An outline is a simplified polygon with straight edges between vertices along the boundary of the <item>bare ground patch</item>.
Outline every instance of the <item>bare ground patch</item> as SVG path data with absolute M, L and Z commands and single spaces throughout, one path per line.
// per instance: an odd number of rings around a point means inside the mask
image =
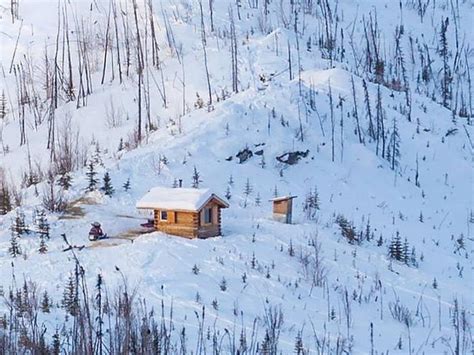
M 81 219 L 86 215 L 85 209 L 81 206 L 88 205 L 94 205 L 98 203 L 92 198 L 87 196 L 85 196 L 71 202 L 66 209 L 66 211 L 58 218 L 61 220 L 72 220 Z

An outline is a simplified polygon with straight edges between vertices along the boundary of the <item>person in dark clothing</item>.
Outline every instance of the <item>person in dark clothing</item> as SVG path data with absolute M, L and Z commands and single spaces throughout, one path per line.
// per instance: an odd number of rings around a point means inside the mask
M 105 237 L 105 236 L 101 228 L 101 224 L 99 222 L 95 222 L 91 224 L 92 226 L 92 227 L 89 232 L 89 238 L 91 241 L 101 239 Z

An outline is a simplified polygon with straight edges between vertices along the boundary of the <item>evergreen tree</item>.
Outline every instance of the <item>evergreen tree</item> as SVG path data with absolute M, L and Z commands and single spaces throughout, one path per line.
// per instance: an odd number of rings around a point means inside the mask
M 48 251 L 48 247 L 47 246 L 46 241 L 43 235 L 40 235 L 40 241 L 39 250 L 38 248 L 39 253 L 44 254 Z
M 294 248 L 292 243 L 292 239 L 290 239 L 290 242 L 288 248 L 288 252 L 289 256 L 293 257 L 295 254 Z
M 50 311 L 51 301 L 47 292 L 45 290 L 42 296 L 41 303 L 40 307 L 43 313 L 50 313 Z
M 103 185 L 101 189 L 104 193 L 106 195 L 110 197 L 114 194 L 115 191 L 112 185 L 110 176 L 108 172 L 107 171 L 104 175 L 103 180 Z
M 402 262 L 408 265 L 410 260 L 409 248 L 409 244 L 408 243 L 407 238 L 405 238 L 404 241 L 403 245 Z
M 37 232 L 39 236 L 44 238 L 45 239 L 49 239 L 50 237 L 50 227 L 47 219 L 45 210 L 43 209 L 38 209 L 36 210 L 35 211 L 35 223 Z
M 77 283 L 74 275 L 70 275 L 67 283 L 63 293 L 62 306 L 70 315 L 75 316 L 77 315 L 79 309 Z
M 97 181 L 96 177 L 97 173 L 95 170 L 95 165 L 93 161 L 94 160 L 90 160 L 88 166 L 87 165 L 88 170 L 86 173 L 86 175 L 88 179 L 88 185 L 87 190 L 90 192 L 96 190 L 98 181 Z
M 251 184 L 250 183 L 249 177 L 248 179 L 247 177 L 246 183 L 244 187 L 244 195 L 247 197 L 252 193 L 253 189 Z
M 10 211 L 12 210 L 11 196 L 8 187 L 6 183 L 2 183 L 0 187 L 0 215 L 4 215 Z
M 368 218 L 367 221 L 365 234 L 365 238 L 368 242 L 369 241 L 371 240 L 371 231 L 370 218 Z
M 3 92 L 2 90 L 2 94 L 0 97 L 0 121 L 4 119 L 6 116 L 8 112 L 7 105 L 7 101 L 4 90 Z
M 261 345 L 261 348 L 259 354 L 266 355 L 272 355 L 272 349 L 270 337 L 268 331 L 269 330 L 266 330 L 264 339 Z
M 449 19 L 448 17 L 441 22 L 440 37 L 440 42 L 438 51 L 441 57 L 443 62 L 443 66 L 441 82 L 441 86 L 442 104 L 447 108 L 449 108 L 452 97 L 452 91 L 451 87 L 452 77 L 451 70 L 449 64 L 449 51 L 447 39 L 447 31 L 449 23 Z
M 199 183 L 201 182 L 200 177 L 200 175 L 196 167 L 197 166 L 194 166 L 192 180 L 192 187 L 197 189 L 198 187 L 199 189 Z
M 393 119 L 392 131 L 391 133 L 388 152 L 390 152 L 390 154 L 387 153 L 387 160 L 389 160 L 391 165 L 391 169 L 395 171 L 395 168 L 399 166 L 401 154 L 400 153 L 400 138 L 398 130 L 397 121 L 395 117 Z
M 52 353 L 52 355 L 60 355 L 61 353 L 61 340 L 60 335 L 57 329 L 54 335 L 53 336 Z
M 61 175 L 58 180 L 58 184 L 65 190 L 68 190 L 72 185 L 72 178 L 70 174 L 69 173 L 65 173 Z
M 225 278 L 223 277 L 219 285 L 221 291 L 225 292 L 227 289 L 227 282 Z
M 261 198 L 259 193 L 257 193 L 257 195 L 255 199 L 255 202 L 256 206 L 260 206 L 261 204 Z
M 307 219 L 312 220 L 315 218 L 316 214 L 320 207 L 319 206 L 319 197 L 316 186 L 313 192 L 312 188 L 306 196 L 303 209 L 305 211 Z
M 244 194 L 245 196 L 244 207 L 247 207 L 247 200 L 250 194 L 252 193 L 253 189 L 251 184 L 249 178 L 247 178 L 246 183 L 244 187 Z
M 304 347 L 302 339 L 301 332 L 298 332 L 295 341 L 295 354 L 299 355 L 303 355 L 305 354 Z
M 416 255 L 416 252 L 415 247 L 412 247 L 411 252 L 409 259 L 409 262 L 412 266 L 417 267 L 419 266 L 418 263 Z
M 12 222 L 11 229 L 15 231 L 17 237 L 21 237 L 23 234 L 28 233 L 28 230 L 25 221 L 25 216 L 22 210 L 18 209 L 16 212 L 16 215 Z
M 130 178 L 128 178 L 126 182 L 123 185 L 123 190 L 126 192 L 128 192 L 131 188 Z
M 397 231 L 395 236 L 392 240 L 389 247 L 389 257 L 398 261 L 403 262 L 404 260 L 403 251 L 403 247 L 401 239 L 398 231 Z
M 230 188 L 231 187 L 227 186 L 225 194 L 226 199 L 229 200 L 230 200 L 232 195 L 231 194 Z
M 378 240 L 377 241 L 377 246 L 379 247 L 383 245 L 383 239 L 382 235 L 380 235 Z
M 342 236 L 348 240 L 348 242 L 352 244 L 356 242 L 360 242 L 360 241 L 356 233 L 356 230 L 353 224 L 353 223 L 348 221 L 345 216 L 339 214 L 336 218 L 335 222 L 337 223 L 340 229 L 341 233 Z
M 11 256 L 15 258 L 16 257 L 20 255 L 21 255 L 21 250 L 18 243 L 18 235 L 15 230 L 12 229 L 11 232 L 10 246 L 8 250 Z

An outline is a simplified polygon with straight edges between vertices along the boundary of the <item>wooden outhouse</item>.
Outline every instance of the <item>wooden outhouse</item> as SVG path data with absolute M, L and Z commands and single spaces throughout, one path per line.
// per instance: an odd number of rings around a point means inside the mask
M 293 199 L 298 196 L 280 196 L 282 197 L 277 197 L 270 200 L 273 204 L 273 219 L 280 222 L 290 224 L 292 223 L 292 215 Z
M 156 230 L 169 234 L 190 238 L 206 238 L 221 235 L 221 209 L 229 207 L 228 203 L 208 189 L 180 188 L 171 188 L 155 187 L 148 192 L 136 205 L 137 209 L 151 214 L 154 221 L 154 226 Z

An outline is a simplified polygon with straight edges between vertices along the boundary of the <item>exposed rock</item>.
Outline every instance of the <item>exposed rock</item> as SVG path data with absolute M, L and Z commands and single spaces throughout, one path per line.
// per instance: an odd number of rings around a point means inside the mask
M 253 156 L 253 152 L 247 147 L 246 148 L 238 152 L 239 153 L 235 156 L 239 159 L 239 163 L 242 164 Z
M 276 158 L 279 162 L 284 163 L 290 165 L 296 165 L 301 158 L 305 158 L 309 155 L 309 150 L 305 150 L 307 151 L 298 151 L 285 153 L 281 155 L 276 157 Z

